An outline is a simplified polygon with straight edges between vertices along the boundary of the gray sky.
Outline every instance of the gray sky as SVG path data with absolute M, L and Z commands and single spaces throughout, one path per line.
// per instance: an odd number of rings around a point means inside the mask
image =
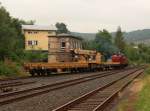
M 54 24 L 57 22 L 63 22 L 67 24 L 69 29 L 72 31 L 81 32 L 96 32 L 104 28 L 108 29 L 110 31 L 115 31 L 119 25 L 121 26 L 124 31 L 128 31 L 147 28 L 150 28 L 150 0 L 0 0 L 0 1 L 5 8 L 9 11 L 12 16 L 17 17 L 21 19 L 28 20 L 35 20 L 37 25 L 38 24 L 42 24 L 46 25 L 50 24 Z

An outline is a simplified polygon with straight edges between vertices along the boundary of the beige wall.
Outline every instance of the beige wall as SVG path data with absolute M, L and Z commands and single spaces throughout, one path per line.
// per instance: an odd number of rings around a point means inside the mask
M 49 37 L 49 52 L 48 61 L 49 63 L 60 62 L 65 61 L 63 62 L 68 62 L 72 61 L 72 56 L 70 52 L 70 49 L 77 49 L 75 48 L 79 49 L 78 48 L 82 49 L 82 41 L 78 39 L 71 37 L 67 37 L 55 36 L 57 37 L 53 36 L 51 37 Z M 65 42 L 66 43 L 66 47 L 65 48 L 61 48 L 61 42 Z
M 60 51 L 60 47 L 59 49 L 60 45 L 59 40 L 57 37 L 49 37 L 49 52 L 56 52 Z
M 56 35 L 56 32 L 54 31 L 38 31 L 26 30 L 24 31 L 25 39 L 25 50 L 48 50 L 48 36 L 51 35 Z M 29 46 L 28 41 L 37 41 L 37 45 L 30 45 Z M 30 32 L 32 33 L 29 33 Z

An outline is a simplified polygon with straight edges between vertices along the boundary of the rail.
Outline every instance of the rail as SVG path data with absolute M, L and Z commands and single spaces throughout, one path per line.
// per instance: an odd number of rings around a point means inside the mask
M 118 93 L 125 88 L 128 84 L 132 82 L 132 80 L 138 76 L 142 73 L 143 73 L 143 69 L 139 69 L 134 71 L 131 71 L 127 74 L 123 76 L 122 77 L 112 81 L 104 86 L 97 88 L 97 89 L 90 92 L 84 95 L 80 96 L 80 97 L 65 104 L 53 110 L 54 111 L 85 111 L 103 111 L 108 105 L 110 103 L 117 97 L 118 97 Z

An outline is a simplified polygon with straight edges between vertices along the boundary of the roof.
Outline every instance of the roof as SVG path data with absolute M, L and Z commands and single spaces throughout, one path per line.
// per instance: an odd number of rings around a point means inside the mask
M 60 33 L 62 34 L 57 34 L 57 36 L 74 36 L 72 34 L 64 33 Z
M 22 29 L 25 30 L 57 30 L 57 28 L 53 25 L 46 26 L 42 25 L 22 25 Z
M 65 33 L 61 33 L 63 34 L 58 34 L 54 36 L 57 37 L 70 37 L 78 39 L 83 40 L 81 37 L 75 36 L 71 34 Z M 53 35 L 50 36 L 53 37 Z

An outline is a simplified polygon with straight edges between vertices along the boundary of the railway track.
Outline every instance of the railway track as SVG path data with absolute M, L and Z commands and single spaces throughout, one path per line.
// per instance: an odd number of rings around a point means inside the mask
M 37 78 L 35 76 L 35 78 L 31 77 L 32 78 L 26 77 L 22 78 L 18 78 L 14 79 L 16 78 L 11 79 L 13 78 L 9 79 L 5 79 L 1 81 L 0 82 L 0 89 L 3 88 L 11 87 L 25 85 L 34 83 L 38 80 L 33 80 L 38 78 L 38 79 L 42 78 L 41 77 L 37 77 Z M 111 72 L 113 71 L 108 71 L 106 72 L 102 72 L 102 74 Z M 63 75 L 52 75 L 55 76 L 63 76 L 66 74 L 61 74 Z M 97 77 L 97 73 L 93 74 L 95 75 L 91 75 L 93 76 L 96 75 Z M 91 77 L 92 76 L 87 76 L 87 77 Z M 73 73 L 72 75 L 74 75 Z M 99 73 L 98 74 L 99 76 Z
M 13 87 L 13 84 L 19 84 L 23 81 L 30 79 L 36 79 L 45 78 L 49 77 L 47 78 L 52 77 L 56 77 L 60 76 L 58 77 L 63 76 L 67 76 L 69 75 L 67 74 L 69 73 L 65 73 L 61 74 L 52 74 L 49 76 L 37 76 L 31 77 L 33 76 L 22 77 L 14 78 L 0 79 L 0 89 L 2 85 L 2 88 L 4 86 L 9 87 L 10 86 L 11 88 L 11 84 Z M 84 73 L 86 74 L 90 74 L 90 72 L 84 72 L 82 73 L 75 73 L 69 74 L 70 75 L 76 75 L 79 74 L 77 75 L 81 74 L 85 74 Z M 106 71 L 104 72 L 108 72 L 110 71 Z
M 32 84 L 36 83 L 36 81 L 12 81 L 8 82 L 9 81 L 0 83 L 0 94 L 5 93 L 13 92 L 14 90 L 18 90 L 17 86 L 29 85 Z
M 24 82 L 20 81 L 14 81 L 16 82 L 12 82 L 4 83 L 0 84 L 0 89 L 3 88 L 11 87 L 18 86 L 31 84 L 36 82 L 34 81 L 22 81 Z
M 0 105 L 8 104 L 13 102 L 21 100 L 35 96 L 42 94 L 47 93 L 51 91 L 67 87 L 78 84 L 89 81 L 100 78 L 109 76 L 114 74 L 115 75 L 121 71 L 119 70 L 120 71 L 116 70 L 118 71 L 110 72 L 108 74 L 108 72 L 88 76 L 75 79 L 63 81 L 64 82 L 59 82 L 52 84 L 41 86 L 29 89 L 26 89 L 21 91 L 11 92 L 13 93 L 0 94 Z M 129 69 L 133 71 L 136 69 Z
M 0 79 L 0 82 L 6 82 L 18 80 L 27 79 L 32 77 L 29 76 L 25 76 L 27 77 L 16 77 L 18 78 L 14 77 L 10 78 Z
M 116 79 L 111 81 L 112 80 L 108 80 L 107 84 L 104 86 L 102 86 L 84 95 L 61 106 L 53 110 L 54 111 L 103 111 L 105 110 L 110 111 L 111 108 L 109 107 L 108 106 L 117 99 L 119 92 L 123 90 L 131 81 L 145 71 L 143 69 L 139 69 L 135 71 L 129 71 L 128 73 L 121 77 L 116 77 Z

